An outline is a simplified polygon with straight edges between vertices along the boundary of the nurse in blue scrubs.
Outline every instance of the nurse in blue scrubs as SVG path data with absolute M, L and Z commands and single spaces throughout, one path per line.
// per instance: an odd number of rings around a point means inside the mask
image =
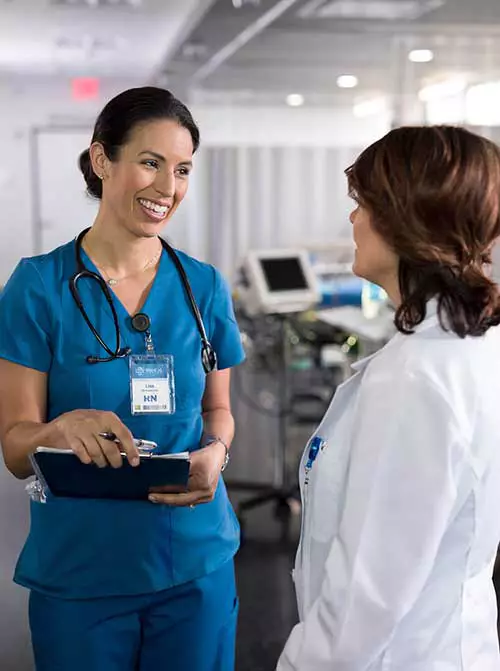
M 156 441 L 160 453 L 191 451 L 190 487 L 186 493 L 155 492 L 145 501 L 90 500 L 48 497 L 46 502 L 31 501 L 31 530 L 16 568 L 15 581 L 30 590 L 29 616 L 37 671 L 229 671 L 233 669 L 237 606 L 233 561 L 240 533 L 221 475 L 234 431 L 229 398 L 230 368 L 240 363 L 244 356 L 228 287 L 216 268 L 163 245 L 159 235 L 186 195 L 199 133 L 188 109 L 166 90 L 149 87 L 127 90 L 109 102 L 98 117 L 90 146 L 79 159 L 89 193 L 101 201 L 94 225 L 78 238 L 47 254 L 21 260 L 0 297 L 0 438 L 7 467 L 18 479 L 32 476 L 29 455 L 40 445 L 72 449 L 81 460 L 105 468 L 121 468 L 123 451 L 133 466 L 139 458 L 133 437 Z M 154 393 L 145 393 L 143 370 L 150 371 Z M 106 439 L 102 434 L 115 434 L 116 441 Z

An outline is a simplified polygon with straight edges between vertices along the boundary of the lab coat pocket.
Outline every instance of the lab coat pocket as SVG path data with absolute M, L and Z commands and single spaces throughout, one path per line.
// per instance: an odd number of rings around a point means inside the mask
M 332 540 L 337 533 L 343 506 L 343 501 L 347 475 L 356 404 L 356 392 L 358 385 L 351 383 L 349 387 L 345 387 L 336 397 L 336 404 L 331 407 L 321 426 L 322 434 L 325 441 L 325 448 L 321 453 L 314 467 L 315 471 L 314 480 L 309 494 L 311 510 L 311 536 L 315 541 L 328 542 Z
M 343 444 L 339 443 L 330 444 L 318 461 L 316 477 L 314 483 L 314 489 L 310 496 L 311 516 L 311 535 L 314 540 L 323 542 L 332 540 L 338 531 L 343 504 L 343 500 L 349 452 L 347 442 L 345 440 Z

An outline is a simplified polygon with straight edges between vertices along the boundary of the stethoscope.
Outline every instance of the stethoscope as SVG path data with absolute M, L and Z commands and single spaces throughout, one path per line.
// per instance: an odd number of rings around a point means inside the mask
M 86 268 L 83 262 L 81 251 L 83 238 L 90 229 L 88 227 L 77 236 L 75 243 L 75 252 L 77 269 L 75 273 L 69 280 L 69 288 L 79 310 L 91 332 L 108 356 L 102 357 L 90 355 L 86 357 L 87 362 L 91 364 L 107 362 L 128 357 L 131 352 L 131 347 L 121 347 L 121 336 L 117 313 L 111 292 L 105 280 L 98 274 Z M 84 307 L 77 287 L 78 281 L 83 278 L 88 278 L 97 282 L 110 308 L 114 323 L 116 337 L 114 350 L 107 345 L 92 323 Z M 216 353 L 207 336 L 199 308 L 193 295 L 191 287 L 185 271 L 174 250 L 164 239 L 160 238 L 163 249 L 167 252 L 178 272 L 189 301 L 201 340 L 201 356 L 203 369 L 206 374 L 217 370 L 217 358 Z M 132 326 L 137 332 L 148 334 L 152 322 L 146 313 L 138 313 L 131 318 Z

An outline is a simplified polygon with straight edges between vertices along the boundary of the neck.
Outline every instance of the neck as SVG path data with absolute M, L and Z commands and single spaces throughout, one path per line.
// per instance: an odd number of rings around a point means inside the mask
M 387 278 L 382 281 L 377 283 L 387 294 L 391 302 L 396 309 L 400 306 L 401 302 L 401 296 L 399 286 L 399 280 L 397 276 L 391 276 Z
M 104 223 L 102 219 L 98 216 L 89 232 L 84 237 L 83 246 L 96 265 L 108 271 L 113 275 L 119 277 L 142 269 L 147 262 L 160 252 L 160 243 L 157 236 L 147 237 L 142 237 L 135 235 L 121 226 L 113 226 L 108 222 Z

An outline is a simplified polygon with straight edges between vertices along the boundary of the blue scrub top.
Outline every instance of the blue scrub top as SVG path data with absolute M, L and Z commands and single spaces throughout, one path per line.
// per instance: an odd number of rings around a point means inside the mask
M 105 363 L 87 364 L 87 355 L 105 356 L 78 310 L 69 290 L 69 279 L 76 272 L 75 245 L 73 241 L 45 255 L 21 260 L 0 296 L 0 357 L 48 374 L 48 421 L 75 408 L 114 411 L 136 437 L 154 440 L 163 453 L 198 450 L 203 427 L 201 409 L 206 377 L 202 369 L 200 337 L 179 274 L 164 250 L 153 285 L 142 309 L 151 318 L 151 331 L 156 353 L 174 355 L 176 414 L 131 415 L 128 358 Z M 221 566 L 235 554 L 239 543 L 238 524 L 221 477 L 213 502 L 190 508 L 168 507 L 147 502 L 94 500 L 49 497 L 47 503 L 31 502 L 31 530 L 16 567 L 15 582 L 53 596 L 76 599 L 151 593 L 201 577 Z M 216 268 L 178 252 L 202 315 L 207 334 L 218 356 L 219 370 L 231 367 L 245 359 L 228 287 Z M 106 343 L 114 348 L 115 332 L 111 313 L 95 279 L 80 279 L 78 287 L 87 313 Z M 129 314 L 114 295 L 123 343 L 135 354 L 145 354 L 144 335 L 133 330 Z M 98 271 L 82 249 L 82 258 L 87 269 Z

